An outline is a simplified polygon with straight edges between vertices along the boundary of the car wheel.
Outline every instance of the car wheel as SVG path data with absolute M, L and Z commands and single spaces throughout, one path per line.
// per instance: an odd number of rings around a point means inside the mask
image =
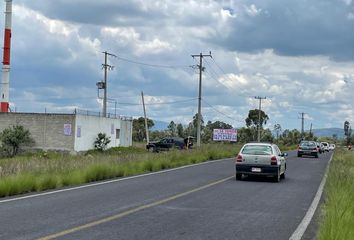
M 315 158 L 319 158 L 319 155 L 317 154 L 316 153 Z
M 297 154 L 297 157 L 301 157 L 302 155 L 301 154 Z
M 240 173 L 236 173 L 236 180 L 242 180 L 242 174 Z
M 150 152 L 155 152 L 155 148 L 153 147 L 149 147 L 148 150 Z

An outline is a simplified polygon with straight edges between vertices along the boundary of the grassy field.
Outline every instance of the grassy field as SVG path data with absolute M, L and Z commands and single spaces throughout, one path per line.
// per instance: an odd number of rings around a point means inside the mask
M 322 206 L 322 215 L 317 239 L 322 240 L 345 240 L 354 239 L 354 151 L 343 150 L 337 149 L 331 164 L 325 188 L 324 197 L 324 203 Z
M 183 150 L 176 150 L 158 153 L 149 153 L 143 147 L 117 148 L 113 148 L 103 152 L 99 152 L 91 151 L 83 155 L 73 156 L 64 153 L 44 152 L 23 155 L 12 158 L 0 159 L 0 197 L 8 196 L 25 193 L 53 189 L 113 178 L 129 176 L 166 169 L 212 160 L 230 157 L 234 157 L 240 148 L 240 145 L 230 144 L 209 144 L 197 149 Z

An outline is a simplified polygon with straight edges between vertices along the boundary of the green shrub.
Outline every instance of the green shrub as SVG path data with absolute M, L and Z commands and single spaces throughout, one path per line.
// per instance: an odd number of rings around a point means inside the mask
M 22 146 L 30 146 L 34 144 L 34 141 L 29 131 L 22 126 L 20 125 L 14 125 L 16 126 L 9 127 L 3 130 L 0 134 L 0 141 L 2 144 L 0 148 L 2 155 L 12 157 L 16 155 Z
M 99 151 L 104 151 L 109 143 L 110 143 L 110 137 L 107 137 L 105 133 L 99 133 L 97 137 L 94 142 L 94 148 Z

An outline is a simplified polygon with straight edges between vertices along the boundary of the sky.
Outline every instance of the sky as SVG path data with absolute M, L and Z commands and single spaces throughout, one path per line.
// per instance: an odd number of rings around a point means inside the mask
M 203 57 L 202 102 L 202 114 L 205 121 L 223 121 L 235 127 L 243 127 L 249 110 L 258 108 L 259 101 L 254 96 L 267 97 L 262 102 L 262 109 L 270 117 L 266 127 L 272 128 L 279 123 L 283 129 L 301 129 L 301 112 L 305 113 L 305 129 L 314 128 L 343 127 L 344 120 L 354 123 L 354 0 L 298 0 L 294 1 L 272 0 L 203 1 L 179 0 L 133 0 L 129 1 L 117 0 L 35 0 L 13 0 L 10 88 L 10 107 L 15 112 L 72 112 L 75 108 L 97 112 L 102 111 L 103 91 L 98 91 L 96 83 L 103 80 L 104 50 L 117 56 L 108 56 L 108 64 L 115 67 L 108 72 L 108 112 L 126 116 L 143 117 L 141 91 L 144 91 L 147 116 L 154 120 L 188 124 L 198 109 L 199 57 L 191 57 L 202 53 L 213 57 Z M 5 1 L 0 1 L 0 7 L 5 11 Z M 4 27 L 4 14 L 0 19 L 0 24 Z

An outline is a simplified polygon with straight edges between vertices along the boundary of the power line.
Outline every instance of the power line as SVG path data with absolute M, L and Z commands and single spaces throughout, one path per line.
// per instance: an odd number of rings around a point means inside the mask
M 159 105 L 172 104 L 188 102 L 196 100 L 198 98 L 191 98 L 193 99 L 188 99 L 176 101 L 165 102 L 155 103 L 145 103 L 145 105 Z M 127 105 L 138 106 L 142 104 L 140 103 L 132 103 L 122 102 L 118 102 L 119 105 Z
M 218 65 L 214 58 L 212 58 L 213 62 L 222 73 L 225 77 L 226 78 L 230 81 L 232 82 L 235 80 L 233 79 L 230 78 L 228 73 L 226 73 L 226 71 L 221 68 L 219 64 Z
M 174 69 L 179 68 L 187 68 L 191 66 L 183 65 L 167 65 L 153 64 L 142 62 L 125 58 L 121 57 L 118 56 L 117 59 L 134 64 L 136 64 L 150 67 L 165 68 L 170 68 Z
M 220 81 L 217 79 L 213 78 L 214 80 L 225 87 L 231 91 L 235 92 L 235 88 L 231 87 L 230 87 L 224 83 Z M 234 82 L 234 79 L 230 78 L 230 77 L 226 72 L 222 70 L 223 73 L 221 74 L 224 79 L 229 80 L 230 83 Z M 219 75 L 218 74 L 210 64 L 208 61 L 205 61 L 208 66 L 213 72 L 215 75 Z M 247 95 L 243 93 L 242 93 L 238 93 L 239 97 L 240 95 L 245 96 Z M 215 64 L 216 64 L 215 60 L 212 58 Z M 221 67 L 217 65 L 219 69 L 220 68 L 221 70 Z M 206 71 L 205 71 L 205 72 L 209 73 Z M 212 78 L 211 74 L 210 75 Z
M 205 61 L 209 68 L 212 70 L 213 74 L 214 74 L 216 75 L 212 75 L 209 71 L 205 70 L 205 72 L 209 74 L 209 76 L 219 84 L 223 86 L 232 91 L 235 91 L 233 90 L 235 89 L 231 88 L 222 82 L 217 79 L 218 78 L 214 76 L 217 75 L 217 74 L 211 66 L 207 61 Z
M 219 63 L 218 65 L 214 58 L 212 58 L 213 61 L 216 66 L 226 75 L 228 74 L 219 66 Z
M 239 122 L 243 122 L 241 121 L 236 119 L 223 112 L 221 112 L 221 111 L 217 109 L 213 106 L 207 102 L 203 99 L 202 100 L 203 102 L 208 105 L 211 109 L 220 114 L 221 114 L 226 117 L 234 121 Z

